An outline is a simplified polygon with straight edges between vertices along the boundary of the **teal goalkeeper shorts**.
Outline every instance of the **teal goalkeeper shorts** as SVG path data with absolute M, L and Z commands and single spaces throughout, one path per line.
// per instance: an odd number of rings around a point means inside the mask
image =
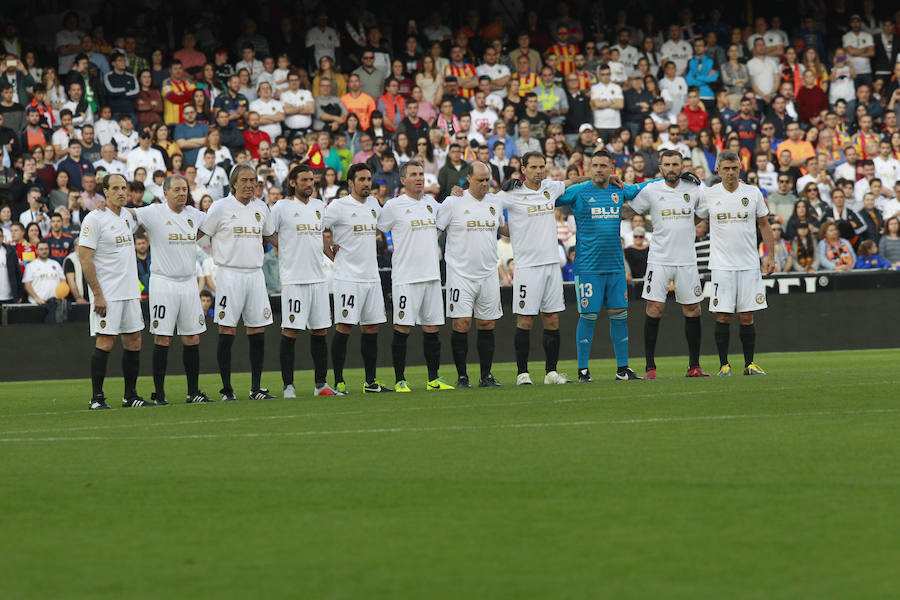
M 604 307 L 608 310 L 624 309 L 628 306 L 626 273 L 620 273 L 575 275 L 575 287 L 577 299 L 578 313 L 593 313 L 600 312 Z

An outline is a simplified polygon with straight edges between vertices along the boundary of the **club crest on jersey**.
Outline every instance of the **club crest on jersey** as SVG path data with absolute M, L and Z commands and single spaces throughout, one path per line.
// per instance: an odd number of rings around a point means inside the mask
M 715 298 L 713 300 L 713 306 L 717 306 L 718 304 L 718 300 L 719 299 Z
M 490 212 L 493 217 L 496 213 L 495 209 L 492 205 L 491 207 L 489 207 Z
M 349 313 L 347 309 L 343 309 L 342 311 L 342 315 L 343 317 L 347 317 Z
M 267 319 L 271 317 L 271 311 L 269 308 L 265 308 L 263 312 L 263 316 Z
M 373 218 L 377 218 L 377 215 L 375 210 L 373 209 L 372 208 L 371 213 L 373 217 Z
M 685 193 L 683 196 L 684 201 L 688 203 L 690 203 L 691 199 L 689 194 Z
M 106 322 L 105 320 L 101 320 L 100 323 L 99 322 L 101 328 L 105 328 L 106 326 Z
M 619 197 L 617 193 L 613 193 L 611 194 L 611 198 L 615 204 L 619 202 Z
M 520 300 L 519 302 L 519 306 L 520 308 L 524 308 L 526 303 L 525 302 L 524 300 Z
M 315 214 L 316 214 L 317 219 L 319 219 L 321 218 L 321 214 L 319 210 L 316 210 Z
M 426 205 L 426 207 L 429 212 L 429 213 L 433 213 L 433 209 L 431 205 Z
M 451 313 L 454 309 L 454 305 L 451 303 L 449 306 L 449 310 Z
M 399 319 L 403 319 L 405 315 L 405 311 L 402 310 L 398 312 L 398 315 Z
M 746 197 L 745 197 L 741 199 L 741 202 L 744 207 L 747 207 L 749 204 L 749 199 Z
M 219 314 L 219 318 L 220 320 L 225 318 L 225 311 L 220 311 Z
M 292 324 L 295 320 L 295 315 L 291 314 L 290 316 L 289 314 L 289 320 Z
M 153 328 L 155 329 L 159 327 L 159 323 L 158 320 L 154 320 L 153 323 Z
M 583 308 L 587 308 L 589 301 L 586 297 L 581 300 L 581 304 Z
M 188 219 L 187 222 L 190 227 L 193 227 L 193 223 L 192 219 Z
M 755 299 L 757 304 L 762 304 L 765 302 L 765 298 L 764 294 L 760 293 L 756 295 Z
M 546 189 L 543 193 L 544 197 L 548 200 L 550 200 L 550 192 L 547 190 Z
M 259 212 L 255 213 L 255 217 L 258 222 L 262 221 L 261 220 L 261 216 Z

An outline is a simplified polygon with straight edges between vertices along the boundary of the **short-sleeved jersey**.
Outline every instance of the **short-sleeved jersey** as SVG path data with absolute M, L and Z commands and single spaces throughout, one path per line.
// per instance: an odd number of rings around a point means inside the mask
M 650 213 L 653 226 L 653 234 L 650 244 L 648 262 L 656 265 L 675 266 L 696 266 L 695 235 L 694 212 L 700 197 L 700 187 L 680 180 L 674 189 L 662 179 L 648 185 L 630 202 L 630 206 L 640 214 Z
M 467 191 L 461 196 L 448 196 L 438 208 L 437 228 L 447 232 L 445 259 L 447 266 L 460 276 L 471 279 L 480 279 L 496 273 L 498 264 L 497 231 L 504 223 L 503 212 L 500 200 L 495 194 L 488 194 L 481 200 L 476 199 Z
M 245 205 L 236 199 L 232 194 L 221 200 L 213 202 L 199 231 L 212 239 L 212 258 L 217 266 L 247 269 L 262 268 L 264 252 L 262 238 L 274 234 L 274 229 L 271 224 L 269 207 L 263 202 L 253 199 Z
M 54 296 L 55 290 L 58 284 L 65 279 L 63 270 L 59 263 L 52 259 L 42 260 L 38 259 L 33 261 L 26 265 L 23 279 L 23 283 L 30 283 L 36 295 L 40 298 L 45 300 Z M 29 301 L 33 301 L 29 296 Z
M 557 201 L 558 206 L 571 205 L 577 226 L 576 254 L 574 268 L 576 274 L 604 274 L 625 272 L 622 244 L 620 234 L 621 208 L 624 202 L 632 200 L 649 182 L 636 185 L 627 185 L 624 189 L 609 185 L 605 188 L 601 188 L 589 181 L 570 187 Z
M 270 217 L 275 231 L 278 235 L 279 265 L 280 278 L 282 285 L 288 285 L 317 283 L 327 281 L 323 266 L 323 243 L 322 234 L 324 230 L 323 221 L 326 210 L 325 205 L 320 199 L 309 198 L 306 203 L 296 198 L 286 198 L 276 202 L 272 208 Z
M 709 217 L 710 225 L 710 255 L 709 268 L 715 270 L 750 270 L 759 268 L 759 258 L 757 244 L 757 218 L 767 216 L 769 212 L 763 196 L 758 187 L 739 182 L 737 189 L 733 193 L 726 190 L 721 182 L 703 191 L 696 212 L 701 218 Z
M 207 215 L 193 207 L 185 206 L 181 212 L 175 212 L 165 202 L 140 208 L 135 211 L 138 224 L 144 227 L 148 235 L 153 254 L 150 269 L 150 273 L 177 280 L 193 279 L 196 275 L 197 254 L 196 250 L 197 232 Z
M 752 151 L 754 147 L 756 138 L 760 128 L 760 122 L 758 118 L 751 116 L 746 118 L 739 114 L 730 119 L 730 124 L 733 131 L 737 132 L 742 146 Z
M 137 271 L 137 264 L 133 238 L 133 234 L 137 227 L 137 223 L 129 212 L 123 209 L 117 216 L 111 208 L 91 211 L 83 220 L 78 245 L 88 248 L 95 249 L 94 264 L 98 281 L 104 297 L 108 301 L 116 301 L 140 298 L 140 289 Z M 94 290 L 89 290 L 92 300 Z
M 334 266 L 334 279 L 356 282 L 380 282 L 377 259 L 376 242 L 376 233 L 378 216 L 381 211 L 381 207 L 376 199 L 370 195 L 363 203 L 348 195 L 333 201 L 326 209 L 323 226 L 332 231 L 334 244 L 340 247 L 335 257 Z
M 555 202 L 565 191 L 565 183 L 561 181 L 554 181 L 548 178 L 542 181 L 538 190 L 531 190 L 524 185 L 512 191 L 498 193 L 502 207 L 506 210 L 513 252 L 516 267 L 528 267 L 559 263 L 559 257 L 557 227 L 555 216 Z
M 383 207 L 377 223 L 378 229 L 391 233 L 394 249 L 392 257 L 392 284 L 406 284 L 427 281 L 440 280 L 440 252 L 438 244 L 437 219 L 438 205 L 430 195 L 424 195 L 418 200 L 405 195 L 389 199 Z

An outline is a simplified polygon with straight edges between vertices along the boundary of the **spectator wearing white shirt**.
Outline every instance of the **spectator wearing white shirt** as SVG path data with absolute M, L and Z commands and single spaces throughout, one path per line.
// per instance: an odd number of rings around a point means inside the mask
M 626 27 L 622 27 L 617 32 L 617 44 L 611 46 L 611 50 L 616 49 L 619 53 L 619 60 L 629 72 L 635 69 L 640 55 L 637 48 L 630 45 L 630 30 Z
M 281 93 L 281 101 L 285 116 L 284 127 L 291 132 L 306 132 L 312 124 L 312 116 L 315 111 L 315 101 L 310 91 L 300 87 L 300 76 L 296 73 L 289 73 L 288 78 L 288 89 Z M 329 79 L 329 90 L 332 82 Z
M 826 171 L 823 169 L 818 156 L 808 158 L 805 163 L 807 174 L 798 178 L 796 188 L 798 193 L 804 189 L 808 183 L 815 183 L 819 192 L 820 198 L 830 205 L 831 203 L 831 192 L 834 187 L 833 181 Z
M 762 38 L 757 38 L 754 43 L 753 50 L 754 57 L 748 61 L 747 68 L 750 76 L 751 88 L 756 97 L 758 103 L 761 99 L 767 106 L 771 103 L 775 92 L 781 79 L 781 66 L 777 59 L 767 55 L 767 48 L 765 42 Z
M 76 81 L 72 81 L 68 86 L 68 96 L 69 100 L 62 105 L 61 110 L 69 109 L 74 117 L 72 122 L 75 127 L 80 129 L 86 125 L 92 125 L 94 121 L 94 116 L 90 105 L 83 97 L 83 83 Z
M 66 74 L 71 70 L 75 56 L 81 51 L 82 40 L 84 33 L 78 29 L 78 16 L 76 12 L 70 10 L 63 18 L 64 29 L 56 33 L 55 46 L 59 56 L 58 69 L 59 76 Z
M 490 80 L 490 90 L 488 94 L 499 91 L 504 92 L 511 77 L 511 73 L 509 67 L 499 62 L 500 55 L 494 46 L 488 45 L 484 52 L 484 62 L 476 68 L 476 72 L 479 77 L 487 76 Z
M 216 165 L 216 152 L 211 149 L 206 149 L 201 157 L 203 161 L 203 165 L 197 167 L 197 171 L 196 178 L 198 182 L 207 188 L 210 196 L 214 201 L 223 198 L 227 195 L 228 177 L 223 168 Z
M 307 31 L 305 39 L 305 47 L 314 49 L 314 60 L 317 64 L 323 56 L 331 57 L 335 57 L 340 46 L 340 37 L 336 31 L 328 25 L 328 12 L 323 8 L 318 11 L 316 25 L 312 27 Z
M 259 84 L 258 89 L 258 97 L 250 103 L 249 108 L 250 112 L 257 112 L 260 117 L 260 123 L 259 130 L 268 134 L 271 140 L 275 140 L 282 132 L 282 124 L 285 120 L 285 108 L 281 101 L 273 99 L 273 88 L 271 84 L 264 81 Z
M 850 64 L 856 72 L 855 85 L 872 84 L 872 74 L 871 59 L 875 54 L 875 45 L 873 36 L 862 29 L 862 21 L 858 13 L 850 16 L 850 24 L 851 30 L 842 36 L 842 44 L 849 58 Z
M 599 72 L 599 82 L 591 87 L 591 105 L 593 112 L 594 127 L 605 142 L 611 139 L 612 135 L 621 125 L 621 111 L 624 107 L 624 96 L 620 86 L 611 82 L 611 73 L 608 65 L 601 65 Z
M 658 151 L 669 150 L 675 150 L 679 152 L 683 158 L 691 158 L 691 150 L 681 139 L 681 133 L 678 125 L 672 125 L 668 127 L 666 137 L 667 139 L 661 144 L 657 148 Z
M 880 179 L 887 190 L 891 190 L 900 178 L 900 161 L 892 156 L 892 148 L 890 142 L 886 140 L 879 141 L 879 155 L 874 157 L 873 161 L 875 168 L 875 174 Z
M 112 119 L 112 109 L 108 106 L 101 106 L 99 110 L 99 117 L 94 122 L 94 130 L 97 141 L 102 145 L 109 144 L 112 140 L 113 135 L 120 131 L 119 125 Z
M 148 174 L 152 176 L 154 172 L 159 170 L 166 171 L 167 167 L 161 152 L 155 148 L 151 148 L 151 137 L 149 132 L 141 131 L 138 137 L 139 141 L 138 146 L 129 152 L 126 165 L 126 169 L 129 179 L 133 179 L 135 172 L 139 167 L 143 167 Z
M 676 115 L 680 113 L 686 102 L 688 87 L 684 78 L 676 73 L 678 68 L 674 61 L 669 60 L 664 62 L 664 75 L 659 81 L 660 95 L 664 99 L 667 110 L 670 115 Z
M 235 72 L 240 72 L 241 69 L 246 69 L 250 76 L 250 81 L 253 87 L 257 86 L 257 81 L 264 70 L 262 62 L 256 58 L 255 46 L 250 42 L 244 44 L 241 50 L 242 54 L 242 60 L 235 64 Z
M 30 304 L 45 305 L 50 299 L 54 299 L 57 286 L 65 279 L 62 268 L 58 262 L 49 258 L 50 248 L 48 241 L 40 241 L 37 245 L 37 258 L 26 265 L 24 272 L 23 282 Z
M 748 37 L 747 42 L 748 48 L 753 51 L 757 39 L 763 40 L 766 50 L 765 54 L 770 57 L 779 57 L 783 55 L 788 42 L 787 36 L 782 31 L 778 30 L 769 29 L 766 19 L 762 17 L 757 17 L 754 23 L 755 32 Z
M 117 159 L 115 147 L 110 143 L 105 143 L 101 148 L 101 159 L 93 163 L 95 170 L 102 170 L 109 174 L 125 175 L 126 171 L 126 167 L 125 163 Z
M 48 235 L 50 230 L 50 221 L 48 213 L 47 215 L 48 205 L 42 201 L 41 189 L 35 186 L 28 190 L 26 198 L 29 208 L 20 214 L 18 220 L 27 231 L 27 226 L 33 222 L 39 226 L 42 237 Z
M 681 28 L 676 24 L 671 24 L 668 30 L 669 36 L 669 40 L 664 43 L 660 49 L 661 59 L 664 65 L 666 61 L 671 61 L 675 64 L 676 70 L 676 75 L 682 76 L 686 71 L 688 63 L 693 55 L 693 49 L 687 41 L 681 39 Z

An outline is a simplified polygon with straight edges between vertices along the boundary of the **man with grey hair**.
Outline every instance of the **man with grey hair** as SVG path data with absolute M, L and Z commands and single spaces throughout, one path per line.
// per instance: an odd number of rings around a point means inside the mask
M 215 319 L 219 331 L 217 357 L 223 387 L 221 391 L 223 401 L 236 401 L 231 381 L 231 352 L 238 321 L 242 318 L 246 328 L 250 351 L 251 382 L 250 399 L 269 399 L 275 397 L 260 385 L 264 358 L 264 328 L 273 322 L 263 271 L 263 241 L 271 241 L 275 232 L 268 207 L 264 202 L 255 199 L 257 174 L 251 166 L 242 163 L 231 171 L 230 180 L 231 194 L 221 200 L 214 202 L 200 228 L 201 235 L 208 235 L 212 243 L 212 258 L 217 267 L 216 274 L 217 293 Z
M 762 270 L 768 276 L 774 269 L 775 240 L 768 220 L 769 209 L 759 188 L 739 181 L 740 158 L 734 151 L 724 151 L 717 156 L 717 173 L 722 178 L 721 182 L 704 190 L 695 212 L 698 218 L 710 218 L 710 266 L 713 289 L 710 310 L 716 314 L 715 340 L 720 358 L 719 376 L 731 376 L 731 368 L 727 358 L 732 316 L 736 311 L 740 322 L 740 336 L 745 362 L 744 375 L 766 375 L 754 361 L 755 337 L 754 312 L 766 308 L 765 286 L 762 280 L 757 242 L 757 226 L 765 243 L 765 252 L 762 262 Z
M 179 174 L 166 177 L 163 186 L 166 203 L 156 203 L 137 209 L 130 209 L 138 224 L 147 232 L 153 253 L 150 269 L 149 307 L 151 320 L 150 333 L 155 335 L 152 366 L 155 391 L 150 398 L 158 405 L 168 405 L 164 385 L 167 368 L 167 355 L 176 327 L 183 343 L 183 364 L 187 380 L 187 403 L 203 403 L 212 401 L 199 389 L 199 335 L 207 329 L 196 284 L 197 272 L 196 247 L 198 231 L 206 216 L 202 211 L 185 205 L 190 193 L 187 179 Z

